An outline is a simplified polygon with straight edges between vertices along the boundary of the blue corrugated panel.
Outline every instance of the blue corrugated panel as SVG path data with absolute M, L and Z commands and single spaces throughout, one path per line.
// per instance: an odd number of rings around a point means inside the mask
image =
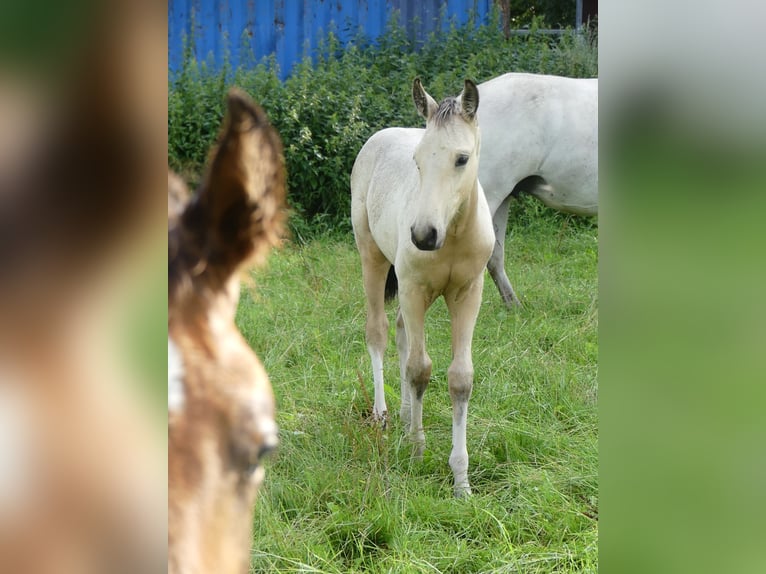
M 487 18 L 493 0 L 199 0 L 168 0 L 168 34 L 169 64 L 171 71 L 179 70 L 183 61 L 184 43 L 192 34 L 195 58 L 199 61 L 211 61 L 215 67 L 221 67 L 227 54 L 232 65 L 248 64 L 274 53 L 283 78 L 287 76 L 295 63 L 312 54 L 320 38 L 332 29 L 343 45 L 360 31 L 373 40 L 383 33 L 393 10 L 400 11 L 400 22 L 406 25 L 409 35 L 421 41 L 439 25 L 440 11 L 445 10 L 447 19 L 454 16 L 460 24 L 467 22 L 469 10 L 475 10 L 481 21 Z

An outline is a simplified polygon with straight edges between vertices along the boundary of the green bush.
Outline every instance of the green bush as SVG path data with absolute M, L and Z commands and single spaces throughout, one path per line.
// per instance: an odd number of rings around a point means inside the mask
M 422 126 L 411 100 L 411 81 L 419 74 L 429 92 L 437 99 L 458 93 L 465 77 L 481 82 L 509 71 L 545 73 L 577 77 L 597 76 L 597 38 L 568 32 L 557 38 L 534 33 L 542 23 L 533 20 L 530 36 L 504 38 L 498 10 L 493 12 L 487 24 L 475 26 L 473 20 L 460 27 L 453 20 L 445 31 L 434 32 L 421 46 L 416 46 L 396 17 L 392 18 L 385 33 L 373 43 L 360 34 L 343 49 L 332 31 L 321 41 L 313 59 L 307 56 L 283 83 L 279 79 L 279 70 L 273 56 L 254 65 L 252 57 L 233 68 L 227 61 L 219 71 L 210 63 L 196 63 L 191 49 L 186 49 L 184 66 L 169 81 L 168 126 L 169 165 L 195 184 L 222 119 L 225 95 L 231 84 L 241 86 L 263 106 L 283 139 L 287 167 L 292 231 L 299 241 L 330 230 L 350 230 L 349 175 L 358 150 L 375 131 L 390 126 Z

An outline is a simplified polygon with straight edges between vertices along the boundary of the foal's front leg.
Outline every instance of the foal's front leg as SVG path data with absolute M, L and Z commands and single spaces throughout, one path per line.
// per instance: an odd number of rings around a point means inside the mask
M 451 316 L 453 360 L 448 370 L 448 384 L 453 410 L 453 425 L 452 429 L 453 447 L 449 460 L 454 476 L 454 494 L 459 497 L 471 494 L 467 473 L 468 467 L 468 458 L 466 434 L 468 405 L 473 386 L 472 337 L 481 302 L 483 283 L 483 272 L 466 291 L 458 291 L 447 293 L 445 297 Z

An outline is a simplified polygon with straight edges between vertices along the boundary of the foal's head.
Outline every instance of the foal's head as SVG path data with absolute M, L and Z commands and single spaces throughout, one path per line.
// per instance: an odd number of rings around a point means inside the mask
M 438 104 L 424 89 L 417 77 L 413 84 L 413 98 L 418 111 L 426 120 L 426 130 L 414 153 L 414 158 L 420 174 L 420 190 L 410 229 L 412 242 L 419 249 L 427 251 L 439 249 L 443 244 L 454 218 L 466 204 L 476 185 L 478 174 L 480 139 L 476 113 L 479 102 L 478 88 L 471 80 L 465 80 L 464 90 L 458 98 L 448 97 Z
M 248 571 L 253 502 L 264 475 L 262 457 L 277 446 L 274 396 L 265 370 L 235 326 L 234 318 L 239 294 L 239 273 L 246 263 L 262 261 L 270 247 L 278 243 L 284 220 L 285 173 L 280 140 L 264 112 L 239 90 L 229 92 L 228 111 L 220 140 L 197 196 L 188 200 L 184 184 L 175 176 L 169 176 L 168 395 L 169 573 L 218 572 L 224 574 Z

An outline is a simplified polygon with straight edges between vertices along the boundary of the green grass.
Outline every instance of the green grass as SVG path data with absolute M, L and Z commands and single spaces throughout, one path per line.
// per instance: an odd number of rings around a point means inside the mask
M 422 462 L 411 462 L 409 445 L 398 420 L 399 400 L 398 365 L 393 335 L 395 302 L 389 305 L 390 335 L 385 365 L 387 401 L 393 420 L 386 432 L 369 423 L 373 380 L 364 338 L 365 307 L 359 258 L 351 235 L 323 237 L 301 246 L 291 244 L 271 256 L 268 267 L 255 273 L 257 288 L 243 292 L 237 323 L 266 366 L 277 398 L 281 448 L 271 463 L 255 510 L 252 570 L 258 572 L 596 572 L 598 523 L 597 384 L 597 228 L 594 222 L 561 216 L 528 199 L 513 208 L 507 242 L 506 269 L 526 307 L 513 311 L 506 310 L 488 274 L 473 343 L 475 378 L 468 422 L 469 478 L 475 495 L 466 500 L 454 499 L 448 458 L 451 447 L 451 409 L 445 374 L 450 361 L 449 318 L 442 299 L 431 308 L 426 321 L 427 347 L 435 368 L 423 405 L 427 448 Z

